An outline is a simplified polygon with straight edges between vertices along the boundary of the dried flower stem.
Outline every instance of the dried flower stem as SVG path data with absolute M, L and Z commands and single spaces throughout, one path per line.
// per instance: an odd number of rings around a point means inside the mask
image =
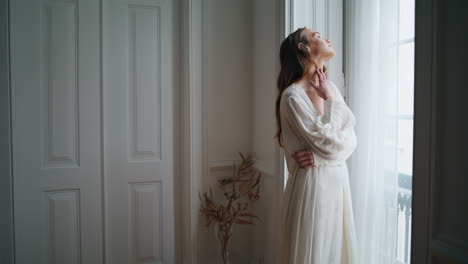
M 254 162 L 252 155 L 246 157 L 239 151 L 242 161 L 238 168 L 233 163 L 233 176 L 218 181 L 224 192 L 224 196 L 227 203 L 226 207 L 213 201 L 213 193 L 210 185 L 209 194 L 204 191 L 203 198 L 199 195 L 201 206 L 200 211 L 204 214 L 207 220 L 207 227 L 214 223 L 219 224 L 219 231 L 218 235 L 221 242 L 221 248 L 223 259 L 223 263 L 226 263 L 225 256 L 229 239 L 232 237 L 231 228 L 234 223 L 242 225 L 254 225 L 253 218 L 261 220 L 256 214 L 246 212 L 250 202 L 254 202 L 260 199 L 260 189 L 261 173 L 255 170 L 252 166 Z M 232 187 L 230 191 L 225 191 L 227 186 Z

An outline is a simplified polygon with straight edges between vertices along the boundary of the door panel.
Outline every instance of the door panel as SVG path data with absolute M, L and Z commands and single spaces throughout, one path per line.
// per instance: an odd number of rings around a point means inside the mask
M 173 69 L 176 56 L 173 46 L 175 45 L 174 5 L 175 1 L 115 0 L 106 0 L 104 7 L 104 106 L 106 222 L 106 243 L 109 263 L 174 263 L 174 239 L 173 144 L 174 94 Z
M 93 0 L 63 1 L 10 0 L 11 64 L 13 155 L 15 233 L 16 263 L 102 263 L 102 240 L 100 122 L 99 15 L 99 1 Z
M 174 263 L 174 193 L 173 189 L 174 169 L 173 151 L 174 147 L 174 109 L 177 109 L 174 76 L 177 58 L 175 50 L 177 31 L 176 1 L 141 0 L 137 1 L 107 0 L 10 0 L 11 63 L 15 240 L 17 263 L 105 263 L 161 263 Z

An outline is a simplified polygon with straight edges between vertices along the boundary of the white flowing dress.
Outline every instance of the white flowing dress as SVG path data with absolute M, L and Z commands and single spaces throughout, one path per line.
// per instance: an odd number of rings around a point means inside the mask
M 336 85 L 331 80 L 326 80 L 327 84 L 334 95 L 332 100 L 324 100 L 324 114 L 320 116 L 302 86 L 294 83 L 285 89 L 281 97 L 280 110 L 284 147 L 289 174 L 281 207 L 280 248 L 280 264 L 357 264 L 357 246 L 347 165 L 346 161 L 358 145 L 354 128 L 356 121 L 355 117 L 346 104 Z M 303 148 L 310 149 L 314 157 L 316 168 L 302 169 L 291 155 L 296 151 Z

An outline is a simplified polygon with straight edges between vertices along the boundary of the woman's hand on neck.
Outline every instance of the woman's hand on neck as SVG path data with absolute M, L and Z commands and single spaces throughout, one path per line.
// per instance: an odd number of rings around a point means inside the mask
M 301 78 L 300 83 L 302 83 L 302 84 L 307 91 L 314 91 L 312 84 L 318 85 L 319 83 L 319 78 L 317 72 L 316 74 L 317 69 L 323 68 L 324 62 L 325 61 L 318 61 L 314 63 L 316 64 L 312 64 L 309 70 L 308 74 L 305 75 Z

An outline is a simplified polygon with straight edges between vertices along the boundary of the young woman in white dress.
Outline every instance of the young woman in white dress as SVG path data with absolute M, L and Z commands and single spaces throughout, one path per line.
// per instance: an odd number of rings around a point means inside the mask
M 346 161 L 358 145 L 354 129 L 356 120 L 333 81 L 327 80 L 325 62 L 331 59 L 335 54 L 329 40 L 322 39 L 319 33 L 304 27 L 290 34 L 282 43 L 280 49 L 280 58 L 281 70 L 277 82 L 279 93 L 276 105 L 276 114 L 278 129 L 276 136 L 280 146 L 284 149 L 289 173 L 281 208 L 280 236 L 281 245 L 279 251 L 281 264 L 357 264 L 356 239 L 347 166 Z

